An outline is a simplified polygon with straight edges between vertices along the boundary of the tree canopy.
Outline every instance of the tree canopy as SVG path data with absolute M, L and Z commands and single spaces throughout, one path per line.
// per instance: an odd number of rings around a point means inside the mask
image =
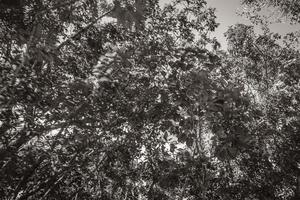
M 253 26 L 241 24 L 232 25 L 226 33 L 228 50 L 221 50 L 216 39 L 209 37 L 218 25 L 213 8 L 208 7 L 205 0 L 175 0 L 163 7 L 159 6 L 159 0 L 116 0 L 112 1 L 88 0 L 1 0 L 0 5 L 0 168 L 0 198 L 17 200 L 86 199 L 162 200 L 166 199 L 241 200 L 296 200 L 300 197 L 300 53 L 293 43 L 300 38 L 295 34 L 280 35 L 269 30 L 259 34 L 254 32 Z M 296 1 L 265 1 L 266 5 L 277 7 L 291 16 L 295 23 L 299 23 L 299 13 Z M 241 1 L 245 4 L 260 6 L 259 1 Z

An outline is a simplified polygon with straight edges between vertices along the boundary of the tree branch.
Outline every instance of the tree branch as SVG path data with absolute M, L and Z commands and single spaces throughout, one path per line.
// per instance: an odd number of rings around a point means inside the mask
M 113 8 L 102 15 L 93 20 L 92 22 L 81 29 L 72 36 L 70 37 L 59 45 L 60 46 L 57 46 L 56 50 L 58 51 L 67 44 L 73 40 L 81 34 L 85 32 L 96 23 L 101 19 L 109 14 L 115 10 L 115 7 Z
M 44 160 L 44 157 L 41 157 L 28 171 L 27 174 L 25 174 L 18 184 L 13 193 L 14 193 L 13 199 L 17 199 L 17 197 L 20 191 L 27 183 L 29 178 L 33 175 L 36 170 Z

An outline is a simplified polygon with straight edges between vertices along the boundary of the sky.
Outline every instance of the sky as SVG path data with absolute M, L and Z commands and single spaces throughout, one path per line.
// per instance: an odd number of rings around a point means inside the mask
M 238 15 L 237 12 L 240 9 L 242 9 L 240 2 L 240 0 L 206 0 L 208 4 L 208 6 L 215 8 L 216 8 L 216 13 L 217 19 L 216 21 L 220 24 L 216 31 L 210 36 L 218 38 L 216 39 L 220 42 L 222 49 L 226 49 L 227 45 L 226 38 L 225 40 L 224 34 L 230 26 L 236 24 L 236 23 L 251 24 L 249 20 L 244 17 Z M 279 23 L 275 24 L 272 24 L 270 27 L 271 31 L 277 32 L 281 34 L 284 34 L 289 32 L 294 31 L 300 30 L 300 25 L 296 25 L 292 26 L 287 23 Z M 162 5 L 171 1 L 172 0 L 159 0 Z M 259 27 L 255 27 L 255 31 L 259 32 Z

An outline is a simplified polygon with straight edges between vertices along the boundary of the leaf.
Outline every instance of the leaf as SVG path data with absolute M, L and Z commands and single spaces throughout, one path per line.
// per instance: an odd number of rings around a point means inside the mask
M 217 136 L 222 139 L 226 138 L 227 136 L 225 133 L 223 128 L 222 128 L 220 129 L 216 132 L 216 134 Z
M 167 141 L 168 139 L 168 132 L 165 132 L 163 136 L 164 140 Z
M 175 149 L 176 149 L 176 145 L 172 143 L 170 145 L 170 152 L 173 153 L 174 153 Z
M 168 120 L 171 122 L 174 127 L 179 127 L 179 122 L 175 121 L 172 119 Z
M 4 101 L 6 99 L 5 96 L 1 95 L 0 96 L 0 101 Z
M 111 80 L 109 78 L 105 77 L 102 77 L 97 81 L 102 82 L 110 82 Z
M 246 134 L 242 134 L 241 136 L 240 134 L 238 138 L 239 140 L 242 144 L 249 144 L 247 143 L 251 142 L 252 137 L 251 136 Z
M 185 109 L 184 109 L 180 106 L 179 105 L 177 113 L 182 117 L 185 119 L 189 118 L 190 116 Z
M 193 138 L 189 136 L 189 137 L 186 138 L 186 144 L 188 147 L 192 147 L 194 143 L 194 139 Z
M 229 147 L 228 149 L 227 147 L 228 154 L 230 157 L 231 158 L 235 158 L 237 154 L 237 149 L 234 147 Z

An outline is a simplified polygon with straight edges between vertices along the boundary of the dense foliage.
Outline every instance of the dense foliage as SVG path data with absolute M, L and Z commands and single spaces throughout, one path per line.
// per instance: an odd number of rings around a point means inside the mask
M 249 5 L 253 7 L 254 9 L 255 10 L 259 12 L 260 11 L 265 7 L 270 7 L 275 8 L 276 12 L 278 12 L 281 16 L 282 17 L 286 17 L 290 19 L 292 21 L 290 22 L 299 23 L 300 21 L 300 3 L 299 1 L 291 0 L 248 0 L 242 0 L 242 1 L 245 5 Z
M 226 52 L 219 49 L 219 43 L 208 36 L 217 26 L 214 10 L 206 5 L 205 0 L 176 0 L 162 8 L 157 0 L 117 0 L 113 1 L 85 0 L 20 0 L 12 1 L 2 0 L 0 8 L 0 70 L 0 199 L 75 199 L 210 199 L 222 200 L 299 199 L 300 192 L 300 54 L 293 43 L 298 37 L 290 34 L 283 38 L 267 29 L 260 36 L 255 33 L 252 26 L 238 24 L 230 27 L 226 34 L 229 46 Z M 249 4 L 256 1 L 243 1 Z

